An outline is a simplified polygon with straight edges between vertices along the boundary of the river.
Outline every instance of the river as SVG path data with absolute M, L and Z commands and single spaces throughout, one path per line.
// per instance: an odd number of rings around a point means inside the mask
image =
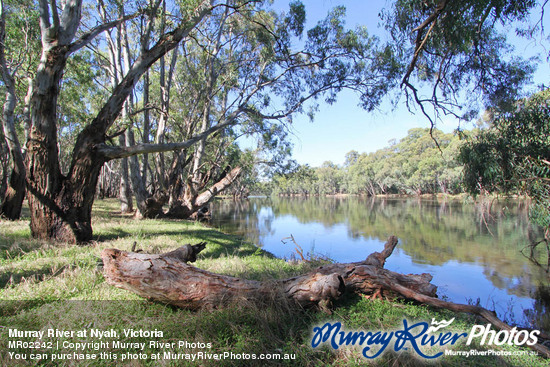
M 496 311 L 499 317 L 512 324 L 540 329 L 550 333 L 550 275 L 521 253 L 529 243 L 543 237 L 543 231 L 528 222 L 528 204 L 520 201 L 489 201 L 482 205 L 453 200 L 406 198 L 314 197 L 310 198 L 253 198 L 241 201 L 221 200 L 213 204 L 211 225 L 226 232 L 239 235 L 281 258 L 300 258 L 290 237 L 302 248 L 304 256 L 323 256 L 338 262 L 350 262 L 363 260 L 372 252 L 381 250 L 389 235 L 397 235 L 400 243 L 385 265 L 387 269 L 403 273 L 430 273 L 433 277 L 432 283 L 438 287 L 438 296 L 459 303 L 474 303 Z M 546 265 L 546 253 L 541 251 L 537 259 Z

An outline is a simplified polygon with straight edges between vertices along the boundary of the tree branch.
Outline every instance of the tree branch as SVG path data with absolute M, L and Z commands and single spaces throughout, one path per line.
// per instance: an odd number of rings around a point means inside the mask
M 408 81 L 413 71 L 416 66 L 417 61 L 428 39 L 437 19 L 441 13 L 445 8 L 447 4 L 448 0 L 442 0 L 438 5 L 435 10 L 423 23 L 413 30 L 413 32 L 417 32 L 415 51 L 413 58 L 402 81 L 401 85 L 409 86 Z M 432 23 L 433 22 L 424 38 L 422 36 L 422 32 L 426 27 Z
M 117 86 L 108 100 L 89 127 L 92 129 L 100 129 L 100 131 L 106 131 L 118 116 L 126 99 L 139 79 L 151 65 L 155 63 L 160 57 L 176 47 L 179 42 L 191 32 L 196 26 L 212 9 L 212 0 L 202 2 L 202 6 L 192 18 L 181 24 L 176 29 L 161 36 L 157 43 L 138 58 L 121 82 Z
M 108 160 L 123 158 L 141 154 L 165 152 L 169 151 L 182 150 L 191 146 L 202 139 L 207 137 L 213 133 L 236 123 L 236 116 L 225 123 L 218 124 L 210 128 L 203 133 L 195 136 L 194 137 L 183 142 L 168 143 L 160 144 L 140 144 L 128 147 L 114 146 L 110 146 L 103 143 L 95 146 L 95 151 L 103 155 Z
M 40 20 L 40 27 L 42 32 L 41 32 L 43 36 L 46 34 L 45 30 L 49 29 L 51 25 L 50 21 L 49 10 L 49 6 L 47 2 L 47 0 L 39 0 L 38 3 L 38 8 Z M 46 39 L 42 38 L 42 42 L 46 41 L 44 40 Z
M 80 24 L 82 5 L 82 0 L 65 0 L 61 18 L 57 38 L 59 45 L 69 45 L 75 36 L 77 31 Z M 52 12 L 55 14 L 54 17 L 57 16 L 57 9 L 52 9 Z
M 77 51 L 91 42 L 97 35 L 126 21 L 133 19 L 142 14 L 142 12 L 138 12 L 133 14 L 124 16 L 116 20 L 102 24 L 93 28 L 87 32 L 82 35 L 79 39 L 72 43 L 69 47 L 69 53 L 73 53 Z
M 60 24 L 57 8 L 56 0 L 50 0 L 50 7 L 52 12 L 52 16 L 53 24 L 55 30 L 59 29 Z
M 242 173 L 243 169 L 242 167 L 236 167 L 231 170 L 227 175 L 205 191 L 205 192 L 199 194 L 195 201 L 196 205 L 200 207 L 205 205 L 213 199 L 216 195 L 224 190 L 234 182 L 238 176 Z

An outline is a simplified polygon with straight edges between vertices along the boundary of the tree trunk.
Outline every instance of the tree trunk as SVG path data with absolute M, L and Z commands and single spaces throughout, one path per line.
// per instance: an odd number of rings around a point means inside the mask
M 4 107 L 3 116 L 4 134 L 6 138 L 8 149 L 12 160 L 14 164 L 10 177 L 7 188 L 4 194 L 0 208 L 0 216 L 10 220 L 17 220 L 20 218 L 23 202 L 26 192 L 26 186 L 25 171 L 22 151 L 15 130 L 14 122 L 15 96 L 15 90 L 11 87 L 7 85 L 6 101 Z
M 113 91 L 130 68 L 130 54 L 127 39 L 126 28 L 126 24 L 124 23 L 117 28 L 117 35 L 114 41 L 110 32 L 106 32 L 107 41 L 109 52 L 109 57 L 111 73 L 111 84 Z M 119 168 L 120 169 L 119 196 L 121 213 L 129 213 L 133 212 L 132 192 L 131 193 L 128 171 L 128 158 L 122 158 Z M 121 116 L 123 123 L 127 123 L 129 111 L 133 105 L 132 96 L 131 94 L 126 102 L 125 102 L 121 112 Z M 102 20 L 105 24 L 108 20 L 108 15 L 104 5 L 101 1 L 98 8 Z M 119 134 L 119 146 L 126 146 L 125 134 Z M 124 16 L 124 10 L 121 3 L 118 8 L 120 17 Z M 122 55 L 124 55 L 124 64 L 122 61 Z
M 211 50 L 205 63 L 203 72 L 205 77 L 205 88 L 203 92 L 206 96 L 205 104 L 203 109 L 200 133 L 204 133 L 211 125 L 211 114 L 214 95 L 214 88 L 217 83 L 219 72 L 216 68 L 216 59 L 221 49 L 222 41 L 222 36 L 226 22 L 229 16 L 229 7 L 226 7 L 224 14 L 221 19 L 219 28 L 217 31 L 216 39 L 205 46 L 205 49 Z M 202 184 L 201 179 L 203 175 L 201 171 L 201 166 L 206 146 L 206 137 L 196 143 L 191 176 L 191 181 L 192 189 L 196 191 L 198 187 Z
M 143 102 L 145 109 L 143 114 L 142 141 L 145 145 L 149 143 L 150 126 L 150 115 L 148 107 L 149 105 L 149 92 L 150 86 L 149 77 L 149 73 L 147 70 L 144 75 L 143 86 Z M 147 188 L 148 162 L 148 154 L 143 154 L 142 158 L 143 160 L 141 169 L 141 178 L 143 186 Z
M 67 50 L 61 46 L 45 47 L 40 66 L 35 79 L 37 87 L 32 98 L 32 112 L 31 116 L 32 124 L 29 140 L 27 144 L 27 172 L 29 180 L 29 204 L 31 211 L 31 230 L 33 237 L 43 239 L 69 240 L 74 243 L 77 237 L 85 239 L 87 232 L 91 238 L 91 225 L 81 225 L 76 223 L 77 217 L 64 211 L 65 208 L 71 208 L 71 199 L 73 188 L 64 184 L 59 165 L 57 142 L 56 115 L 57 98 L 59 94 L 59 85 L 66 62 Z M 71 227 L 83 234 L 70 235 Z M 102 161 L 96 172 L 96 181 L 101 166 Z M 87 218 L 83 218 L 85 223 Z
M 0 129 L 0 197 L 3 198 L 7 189 L 9 173 L 10 169 L 10 164 L 9 149 L 5 143 L 5 139 L 2 131 Z
M 132 193 L 130 189 L 130 184 L 128 172 L 128 158 L 122 158 L 120 168 L 121 172 L 119 193 L 119 197 L 121 205 L 121 213 L 129 213 L 133 212 L 133 204 Z M 121 146 L 125 146 L 126 142 L 124 134 L 119 135 L 119 143 Z
M 164 215 L 162 207 L 167 202 L 168 198 L 161 192 L 157 192 L 156 195 L 151 195 L 146 189 L 142 179 L 139 164 L 138 157 L 134 155 L 130 157 L 129 161 L 131 182 L 132 184 L 132 189 L 136 197 L 136 201 L 137 207 L 136 216 L 138 219 L 145 218 L 156 218 L 161 217 Z M 134 136 L 133 131 L 129 130 L 127 132 L 127 140 L 130 146 L 134 144 Z
M 4 217 L 10 220 L 16 220 L 20 218 L 22 206 L 26 191 L 24 160 L 20 144 L 17 135 L 15 127 L 14 113 L 16 105 L 15 78 L 11 71 L 8 67 L 4 49 L 5 33 L 5 18 L 4 5 L 2 1 L 0 12 L 0 70 L 6 91 L 6 99 L 3 107 L 2 122 L 4 135 L 8 150 L 14 165 L 10 177 L 8 185 L 4 194 L 0 208 L 0 216 Z
M 199 194 L 194 192 L 190 184 L 183 199 L 173 201 L 170 206 L 168 213 L 166 215 L 169 217 L 184 219 L 190 218 L 202 208 L 206 206 L 213 198 L 232 184 L 242 172 L 242 167 L 236 167 L 229 172 L 216 183 L 205 191 Z
M 0 216 L 9 220 L 18 220 L 21 214 L 22 206 L 26 194 L 25 185 L 26 185 L 24 171 L 20 172 L 15 166 L 11 173 L 8 185 L 3 197 L 2 204 L 0 207 Z
M 180 197 L 183 192 L 183 184 L 182 177 L 183 169 L 191 162 L 192 156 L 191 156 L 186 159 L 187 152 L 185 149 L 184 151 L 175 153 L 169 174 L 168 181 L 169 204 L 169 208 L 176 206 Z
M 155 141 L 156 144 L 163 144 L 165 140 L 166 127 L 170 109 L 170 94 L 173 76 L 177 60 L 178 50 L 177 48 L 172 51 L 172 55 L 169 67 L 167 79 L 165 76 L 165 65 L 164 58 L 161 58 L 160 67 L 160 77 L 161 99 L 161 111 L 158 123 Z M 157 178 L 159 186 L 164 190 L 169 190 L 169 183 L 165 182 L 167 181 L 165 165 L 165 156 L 163 152 L 156 154 Z

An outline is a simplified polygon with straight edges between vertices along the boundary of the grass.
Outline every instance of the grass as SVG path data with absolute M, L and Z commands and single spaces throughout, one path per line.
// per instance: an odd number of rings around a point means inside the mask
M 312 327 L 333 320 L 340 321 L 347 330 L 390 330 L 401 325 L 403 319 L 423 321 L 449 319 L 457 315 L 420 305 L 367 299 L 351 294 L 335 303 L 332 316 L 315 310 L 296 310 L 279 302 L 263 308 L 248 305 L 210 311 L 188 311 L 145 300 L 130 292 L 112 287 L 105 282 L 98 263 L 101 251 L 106 248 L 130 249 L 135 241 L 144 252 L 156 253 L 170 251 L 186 243 L 208 242 L 207 247 L 199 256 L 196 266 L 211 271 L 250 279 L 265 280 L 295 276 L 316 267 L 317 263 L 292 263 L 276 258 L 238 237 L 221 233 L 198 223 L 175 220 L 135 220 L 117 213 L 117 201 L 103 200 L 94 204 L 94 242 L 84 246 L 56 244 L 31 239 L 27 219 L 0 223 L 0 327 L 0 364 L 28 366 L 113 366 L 257 366 L 281 365 L 296 366 L 411 366 L 422 365 L 426 362 L 407 352 L 398 353 L 386 352 L 383 356 L 371 361 L 365 359 L 358 348 L 344 347 L 335 351 L 327 347 L 311 349 Z M 8 327 L 23 330 L 39 330 L 56 329 L 76 332 L 72 336 L 44 337 L 42 341 L 60 342 L 61 348 L 54 353 L 73 353 L 75 348 L 62 348 L 63 342 L 96 342 L 107 340 L 146 344 L 144 349 L 134 345 L 122 350 L 111 348 L 94 351 L 92 345 L 84 353 L 93 354 L 106 353 L 101 360 L 76 360 L 52 361 L 50 355 L 44 360 L 11 360 L 7 351 L 31 355 L 28 348 L 9 348 Z M 548 366 L 548 361 L 532 356 L 486 357 L 459 357 L 444 356 L 431 363 L 435 366 Z M 194 353 L 201 351 L 211 353 L 255 354 L 270 353 L 294 354 L 296 359 L 283 361 L 226 359 L 218 361 L 205 359 L 200 361 L 185 360 L 151 359 L 159 352 Z M 122 336 L 123 329 L 159 330 L 163 332 L 163 338 Z M 120 335 L 114 339 L 102 339 L 77 334 L 76 331 L 89 330 L 115 330 Z M 469 331 L 474 323 L 484 323 L 467 316 L 460 316 L 451 327 L 457 332 Z M 184 344 L 183 348 L 164 348 L 148 345 L 151 340 Z M 126 353 L 147 355 L 147 359 L 119 360 Z M 50 349 L 40 346 L 36 353 L 51 353 Z M 451 347 L 456 350 L 472 349 L 463 344 Z M 196 343 L 210 343 L 210 349 Z M 33 341 L 38 339 L 30 337 L 20 340 Z

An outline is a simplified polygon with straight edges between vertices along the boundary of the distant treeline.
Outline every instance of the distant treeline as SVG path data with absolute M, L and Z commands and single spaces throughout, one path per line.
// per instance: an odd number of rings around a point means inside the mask
M 356 194 L 372 195 L 383 194 L 403 194 L 414 195 L 439 193 L 456 194 L 463 191 L 461 186 L 463 166 L 457 161 L 462 141 L 457 134 L 446 134 L 439 130 L 434 129 L 431 137 L 429 129 L 417 128 L 408 131 L 407 136 L 385 148 L 372 153 L 359 153 L 353 150 L 346 154 L 344 166 L 340 166 L 328 161 L 316 168 L 301 164 L 288 173 L 275 175 L 270 183 L 266 184 L 266 191 L 276 195 L 311 195 Z

